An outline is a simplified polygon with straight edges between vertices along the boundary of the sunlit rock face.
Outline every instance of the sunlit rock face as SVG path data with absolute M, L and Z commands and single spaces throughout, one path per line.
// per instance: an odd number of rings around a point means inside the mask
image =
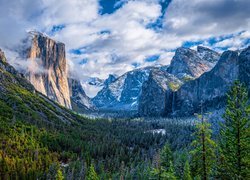
M 27 79 L 31 82 L 37 91 L 39 91 L 51 99 L 59 103 L 59 104 L 68 108 L 71 108 L 70 94 L 69 91 L 68 79 L 67 64 L 65 56 L 65 46 L 63 43 L 57 42 L 40 33 L 36 32 L 31 32 L 32 40 L 31 46 L 28 51 L 28 62 L 29 60 L 28 72 L 26 75 Z

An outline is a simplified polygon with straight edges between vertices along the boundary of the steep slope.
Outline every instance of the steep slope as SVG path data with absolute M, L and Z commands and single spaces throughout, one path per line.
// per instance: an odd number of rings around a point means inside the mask
M 167 102 L 172 93 L 173 92 L 178 90 L 182 85 L 191 80 L 198 78 L 202 74 L 210 70 L 214 67 L 218 60 L 220 55 L 216 52 L 204 47 L 198 46 L 196 51 L 186 48 L 181 47 L 177 49 L 175 55 L 172 60 L 170 65 L 167 67 L 161 68 L 156 71 L 152 73 L 148 80 L 143 84 L 142 92 L 140 97 L 138 109 L 139 115 L 144 116 L 159 116 L 166 115 L 171 108 Z M 160 85 L 159 87 L 159 82 L 166 84 L 164 86 Z
M 1 110 L 2 117 L 7 117 L 11 116 L 14 121 L 20 120 L 24 120 L 33 124 L 46 124 L 48 127 L 53 126 L 59 126 L 63 124 L 76 124 L 80 118 L 72 113 L 67 109 L 62 107 L 56 103 L 48 99 L 47 97 L 35 90 L 34 86 L 21 74 L 17 71 L 11 66 L 7 63 L 3 53 L 0 50 L 0 103 L 2 108 L 5 107 L 10 110 L 10 112 Z
M 63 43 L 57 42 L 40 33 L 36 32 L 30 32 L 32 39 L 32 44 L 28 51 L 28 60 L 30 65 L 28 71 L 26 75 L 27 79 L 34 85 L 35 89 L 45 95 L 51 99 L 68 108 L 71 108 L 69 89 L 67 77 L 68 77 L 67 66 L 65 55 L 65 46 Z
M 142 85 L 148 78 L 150 71 L 155 68 L 149 67 L 146 68 L 138 69 L 128 72 L 121 76 L 115 79 L 115 81 L 105 86 L 104 87 L 93 99 L 93 104 L 100 109 L 107 110 L 137 110 L 138 104 L 138 98 L 141 92 Z
M 242 51 L 239 57 L 239 80 L 247 85 L 247 86 L 250 91 L 250 45 L 249 47 Z
M 177 92 L 170 93 L 169 97 L 166 101 L 168 109 L 168 115 L 179 116 L 186 116 L 191 115 L 194 113 L 200 113 L 201 103 L 205 110 L 208 108 L 213 108 L 211 109 L 223 107 L 225 103 L 225 97 L 230 87 L 233 83 L 239 76 L 239 59 L 238 52 L 230 51 L 225 51 L 222 55 L 219 61 L 215 67 L 209 72 L 205 73 L 199 78 L 195 80 L 188 82 L 181 87 Z M 248 63 L 250 62 L 248 58 Z
M 83 89 L 81 84 L 79 80 L 72 79 L 68 79 L 70 91 L 70 95 L 71 99 L 72 109 L 77 112 L 85 113 L 91 111 L 93 111 L 95 108 L 90 98 L 88 97 Z

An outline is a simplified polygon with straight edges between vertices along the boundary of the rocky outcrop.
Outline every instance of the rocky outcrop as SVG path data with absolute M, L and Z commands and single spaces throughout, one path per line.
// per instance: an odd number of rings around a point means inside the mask
M 84 113 L 89 112 L 95 110 L 95 108 L 90 98 L 88 97 L 83 89 L 81 84 L 79 80 L 72 79 L 68 79 L 69 82 L 70 94 L 72 106 L 72 109 L 77 112 Z
M 0 48 L 0 59 L 2 63 L 5 63 L 6 62 L 6 58 L 4 53 Z
M 210 70 L 214 67 L 218 60 L 220 55 L 216 52 L 204 47 L 198 46 L 197 51 L 182 47 L 177 49 L 175 55 L 172 60 L 170 65 L 152 72 L 148 79 L 143 86 L 142 91 L 139 102 L 138 111 L 140 116 L 162 116 L 168 114 L 172 111 L 172 107 L 171 103 L 176 96 L 173 96 L 173 92 L 177 91 L 181 86 L 187 82 L 197 78 L 204 73 Z
M 47 37 L 42 34 L 35 32 L 31 32 L 32 37 L 32 43 L 31 47 L 28 51 L 28 56 L 29 66 L 28 71 L 26 74 L 27 79 L 32 83 L 37 90 L 51 99 L 59 103 L 59 104 L 68 108 L 71 108 L 71 105 L 69 89 L 67 77 L 68 77 L 67 66 L 65 55 L 65 46 L 63 43 L 57 42 Z
M 177 91 L 170 94 L 168 99 L 166 99 L 166 103 L 168 108 L 167 115 L 178 116 L 187 116 L 191 115 L 195 113 L 200 113 L 201 104 L 205 109 L 213 108 L 211 109 L 223 107 L 225 104 L 225 98 L 226 94 L 233 83 L 239 76 L 239 59 L 238 52 L 232 51 L 225 51 L 222 55 L 219 61 L 213 69 L 194 80 L 190 81 L 186 83 Z

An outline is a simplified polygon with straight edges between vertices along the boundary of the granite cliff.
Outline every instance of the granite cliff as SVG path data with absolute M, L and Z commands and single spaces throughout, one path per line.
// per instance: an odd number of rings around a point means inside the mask
M 26 74 L 26 78 L 32 83 L 36 90 L 40 92 L 61 105 L 71 109 L 71 103 L 69 90 L 68 79 L 67 64 L 65 54 L 65 46 L 63 43 L 57 42 L 42 34 L 37 32 L 30 32 L 32 39 L 31 47 L 28 49 L 28 53 L 27 57 L 29 62 L 28 72 Z

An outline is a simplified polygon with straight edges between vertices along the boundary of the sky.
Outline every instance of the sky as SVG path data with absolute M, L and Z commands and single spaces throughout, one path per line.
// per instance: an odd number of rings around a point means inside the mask
M 71 75 L 84 81 L 90 77 L 98 77 L 103 79 L 107 78 L 109 74 L 115 74 L 120 75 L 130 70 L 142 67 L 156 65 L 165 65 L 169 64 L 174 54 L 175 49 L 182 46 L 194 48 L 198 45 L 209 47 L 220 52 L 230 49 L 232 50 L 241 49 L 250 44 L 250 0 L 194 0 L 190 1 L 184 0 L 59 0 L 0 0 L 0 47 L 9 50 L 15 48 L 27 34 L 27 31 L 36 30 L 46 34 L 56 40 L 65 43 L 67 52 L 67 57 Z M 7 55 L 7 58 L 16 60 L 10 50 Z

